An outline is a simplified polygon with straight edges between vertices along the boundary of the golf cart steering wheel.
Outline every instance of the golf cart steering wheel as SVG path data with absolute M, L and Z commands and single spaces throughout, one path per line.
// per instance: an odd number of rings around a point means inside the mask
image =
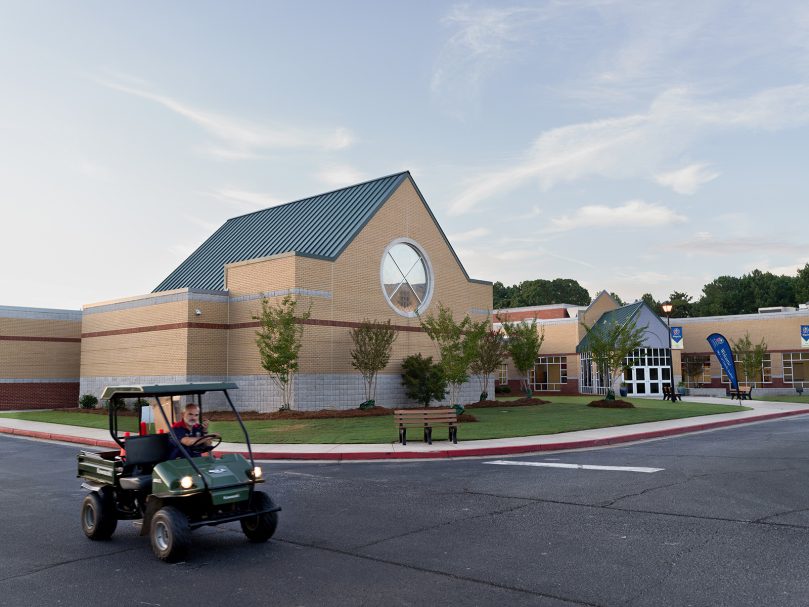
M 188 448 L 199 454 L 210 452 L 218 446 L 222 442 L 222 438 L 220 434 L 212 433 L 210 434 L 206 434 L 196 439 Z M 213 441 L 210 445 L 202 444 L 209 439 Z

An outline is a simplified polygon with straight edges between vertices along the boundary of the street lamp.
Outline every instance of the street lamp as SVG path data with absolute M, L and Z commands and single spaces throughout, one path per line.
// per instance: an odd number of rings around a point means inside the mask
M 673 304 L 670 302 L 666 302 L 661 305 L 662 311 L 666 314 L 669 346 L 670 372 L 670 395 L 669 397 L 672 402 L 676 402 L 674 383 L 673 350 L 671 347 L 671 339 L 670 316 L 673 309 Z

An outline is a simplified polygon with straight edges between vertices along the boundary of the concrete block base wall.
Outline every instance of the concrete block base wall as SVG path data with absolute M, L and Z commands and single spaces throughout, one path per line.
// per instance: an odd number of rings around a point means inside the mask
M 99 397 L 106 386 L 187 383 L 229 381 L 237 384 L 239 389 L 229 393 L 237 409 L 241 411 L 273 412 L 279 409 L 282 403 L 278 389 L 268 375 L 245 375 L 226 378 L 211 376 L 86 377 L 81 379 L 80 394 L 89 393 Z M 297 410 L 348 409 L 356 407 L 365 400 L 365 387 L 361 376 L 357 373 L 349 374 L 297 374 L 293 391 L 293 408 Z M 381 406 L 392 407 L 416 406 L 406 397 L 401 384 L 401 376 L 397 374 L 379 375 L 375 401 Z M 461 403 L 476 402 L 480 396 L 477 380 L 464 384 L 459 397 Z M 211 395 L 203 398 L 203 407 L 211 409 L 227 408 L 224 398 Z M 445 400 L 432 406 L 450 406 L 449 400 Z

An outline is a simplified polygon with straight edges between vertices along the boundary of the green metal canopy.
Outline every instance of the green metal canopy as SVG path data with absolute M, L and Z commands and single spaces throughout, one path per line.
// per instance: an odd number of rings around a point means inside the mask
M 203 394 L 208 392 L 239 389 L 236 383 L 228 382 L 211 382 L 206 383 L 167 384 L 147 385 L 115 386 L 109 386 L 105 388 L 101 396 L 102 399 L 121 398 L 135 398 L 147 396 L 178 396 Z

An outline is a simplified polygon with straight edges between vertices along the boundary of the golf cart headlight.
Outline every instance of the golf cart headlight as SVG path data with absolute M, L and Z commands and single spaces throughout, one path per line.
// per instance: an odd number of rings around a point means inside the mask
M 262 478 L 263 473 L 261 467 L 259 466 L 255 466 L 253 470 L 253 479 L 258 479 Z
M 185 476 L 180 479 L 180 484 L 183 489 L 190 489 L 193 485 L 193 480 L 191 476 Z

